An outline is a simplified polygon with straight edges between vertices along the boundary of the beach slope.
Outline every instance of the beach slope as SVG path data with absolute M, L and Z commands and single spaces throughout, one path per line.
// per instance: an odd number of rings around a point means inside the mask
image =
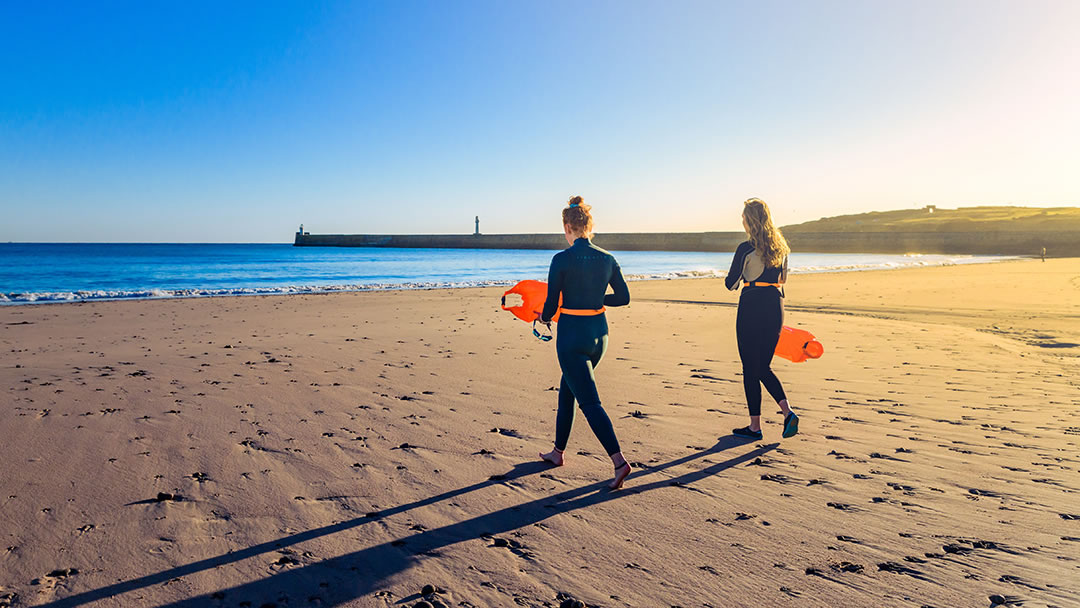
M 1029 606 L 1080 606 L 1080 421 L 1080 263 L 1076 258 L 888 271 L 793 276 L 787 290 L 787 323 L 814 331 L 827 349 L 820 361 L 773 364 L 803 420 L 799 436 L 781 440 L 780 415 L 766 405 L 763 442 L 738 442 L 728 432 L 746 421 L 734 331 L 736 297 L 717 280 L 635 282 L 631 306 L 609 311 L 612 345 L 597 373 L 601 395 L 635 471 L 622 491 L 608 492 L 611 465 L 580 415 L 562 469 L 538 464 L 535 454 L 550 447 L 559 375 L 553 344 L 536 341 L 526 325 L 498 308 L 499 288 L 0 307 L 0 384 L 6 395 L 0 410 L 0 606 L 412 606 L 429 583 L 444 606 L 557 606 L 570 596 L 596 606 L 989 606 L 992 597 Z

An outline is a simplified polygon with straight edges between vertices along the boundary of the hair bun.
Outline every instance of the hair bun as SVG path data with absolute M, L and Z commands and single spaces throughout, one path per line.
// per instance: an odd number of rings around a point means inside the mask
M 580 206 L 583 202 L 583 198 L 580 196 L 573 196 L 568 202 L 569 206 L 572 207 Z

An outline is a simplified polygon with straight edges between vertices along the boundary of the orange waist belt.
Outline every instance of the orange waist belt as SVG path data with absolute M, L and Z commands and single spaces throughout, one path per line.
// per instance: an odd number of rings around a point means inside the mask
M 783 287 L 783 283 L 752 282 L 744 281 L 743 286 L 746 287 L 760 287 L 771 286 L 779 288 Z
M 606 309 L 604 306 L 599 309 L 572 309 L 560 308 L 559 311 L 563 314 L 567 314 L 573 316 L 594 316 L 604 314 Z

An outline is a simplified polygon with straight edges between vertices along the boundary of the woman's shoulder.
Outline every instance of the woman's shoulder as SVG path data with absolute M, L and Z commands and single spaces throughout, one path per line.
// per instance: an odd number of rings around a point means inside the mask
M 602 255 L 606 256 L 612 259 L 615 257 L 607 250 L 597 246 L 594 244 L 590 243 L 590 247 L 594 253 L 598 253 Z
M 564 263 L 575 255 L 572 247 L 568 247 L 555 253 L 552 259 L 552 263 Z
M 748 253 L 754 250 L 754 248 L 750 241 L 747 240 L 742 242 L 737 246 L 736 250 L 736 254 L 741 254 Z

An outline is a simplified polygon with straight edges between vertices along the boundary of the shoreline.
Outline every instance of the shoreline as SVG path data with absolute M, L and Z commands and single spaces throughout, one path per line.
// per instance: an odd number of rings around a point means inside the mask
M 262 296 L 323 295 L 338 293 L 365 293 L 369 292 L 451 290 L 510 286 L 522 279 L 505 279 L 439 283 L 431 282 L 403 283 L 351 284 L 318 286 L 245 287 L 212 289 L 175 289 L 131 290 L 131 295 L 109 295 L 86 297 L 67 297 L 74 295 L 103 293 L 99 291 L 87 292 L 41 292 L 0 294 L 0 307 L 45 304 L 80 304 L 93 302 L 144 301 Z M 792 269 L 789 274 L 796 276 L 855 273 L 987 264 L 997 264 L 1035 259 L 1031 256 L 1002 255 L 1000 259 L 983 259 L 973 262 L 947 262 L 891 267 L 847 268 L 831 268 L 808 270 Z M 711 279 L 721 279 L 726 275 L 726 271 L 677 271 L 672 273 L 643 275 L 628 274 L 625 278 L 629 282 Z M 904 254 L 919 258 L 924 254 Z M 542 281 L 544 277 L 532 277 Z M 34 299 L 19 299 L 30 296 Z

